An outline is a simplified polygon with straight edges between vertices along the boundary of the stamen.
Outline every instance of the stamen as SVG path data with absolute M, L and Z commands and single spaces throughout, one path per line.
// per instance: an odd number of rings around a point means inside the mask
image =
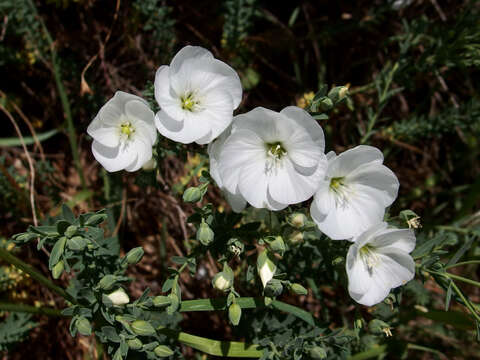
M 367 267 L 370 271 L 376 266 L 377 266 L 380 261 L 380 259 L 373 246 L 368 244 L 367 244 L 360 248 L 359 252 L 362 259 Z
M 199 102 L 195 100 L 195 99 L 192 93 L 188 93 L 187 95 L 181 97 L 181 106 L 183 110 L 191 111 L 192 113 L 195 109 L 195 106 L 198 105 Z
M 282 166 L 282 160 L 283 156 L 287 154 L 287 152 L 279 141 L 274 143 L 266 143 L 267 153 L 267 160 L 265 166 L 265 173 L 270 174 L 276 172 L 277 168 Z
M 120 127 L 121 133 L 126 135 L 127 139 L 128 138 L 135 132 L 135 130 L 132 126 L 130 122 L 126 122 L 120 125 Z

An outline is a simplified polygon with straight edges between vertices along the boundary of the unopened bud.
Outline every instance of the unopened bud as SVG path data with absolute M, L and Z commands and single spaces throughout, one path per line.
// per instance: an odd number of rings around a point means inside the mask
M 319 359 L 319 360 L 328 358 L 327 357 L 327 353 L 325 349 L 321 347 L 316 346 L 312 348 L 311 348 L 309 352 L 311 358 L 316 360 Z
M 214 233 L 206 222 L 202 221 L 198 230 L 197 229 L 196 237 L 199 242 L 206 246 L 213 242 L 214 238 Z
M 306 216 L 304 214 L 300 213 L 294 213 L 289 216 L 288 221 L 292 227 L 301 228 L 306 225 L 305 224 L 307 220 Z
M 331 99 L 327 97 L 322 98 L 319 103 L 320 109 L 322 111 L 327 111 L 333 108 L 334 105 Z
M 155 296 L 153 299 L 153 305 L 160 308 L 165 307 L 170 305 L 172 301 L 171 300 L 168 296 Z
M 132 249 L 127 253 L 126 258 L 127 263 L 133 265 L 138 263 L 142 258 L 144 254 L 144 251 L 142 247 L 137 247 Z
M 79 333 L 85 336 L 89 336 L 91 334 L 92 330 L 91 324 L 90 324 L 89 320 L 83 317 L 81 317 L 77 320 L 76 325 L 76 327 Z
M 348 86 L 339 86 L 331 89 L 328 94 L 328 98 L 330 98 L 334 104 L 335 104 L 344 99 L 348 94 Z
M 64 270 L 64 264 L 63 260 L 61 260 L 53 267 L 52 272 L 52 276 L 54 279 L 58 279 L 60 277 Z
M 295 230 L 289 235 L 288 239 L 290 244 L 293 245 L 297 245 L 303 242 L 304 238 L 304 235 L 302 231 Z
M 265 295 L 269 297 L 275 297 L 280 295 L 283 291 L 283 286 L 280 280 L 275 279 L 271 279 L 267 284 L 264 290 Z
M 156 332 L 154 328 L 149 322 L 142 320 L 136 320 L 132 322 L 130 326 L 133 332 L 138 335 L 145 336 L 151 336 L 156 334 Z
M 286 247 L 282 237 L 280 236 L 276 236 L 274 240 L 270 242 L 269 243 L 269 248 L 274 252 L 279 254 L 283 256 L 284 253 L 286 249 Z
M 225 262 L 223 269 L 223 271 L 216 274 L 212 281 L 212 285 L 218 290 L 222 291 L 226 291 L 228 290 L 232 287 L 233 283 L 234 275 L 232 269 Z
M 107 295 L 107 296 L 113 304 L 113 305 L 120 306 L 124 305 L 129 303 L 130 300 L 128 296 L 123 288 L 118 288 L 118 289 L 111 293 Z
M 307 289 L 306 289 L 301 285 L 297 283 L 294 283 L 290 285 L 290 289 L 294 294 L 299 295 L 307 295 L 308 293 Z
M 142 348 L 143 344 L 141 340 L 137 338 L 135 338 L 127 341 L 127 344 L 130 349 L 134 350 L 138 350 Z
M 228 311 L 229 311 L 229 318 L 231 323 L 235 326 L 236 326 L 239 324 L 241 317 L 242 312 L 241 307 L 236 303 L 232 303 L 234 304 L 231 304 Z
M 202 196 L 202 191 L 197 187 L 190 187 L 185 190 L 183 194 L 183 201 L 186 202 L 193 203 L 197 202 L 201 200 L 203 195 Z
M 111 274 L 107 274 L 99 281 L 98 285 L 101 289 L 106 290 L 107 290 L 111 289 L 116 281 L 117 277 Z
M 145 163 L 142 167 L 142 169 L 146 171 L 150 171 L 155 169 L 156 163 L 155 159 L 152 157 L 150 160 Z
M 275 259 L 271 253 L 267 250 L 263 250 L 259 255 L 257 259 L 257 270 L 261 279 L 264 288 L 268 282 L 272 279 L 277 267 L 275 261 Z
M 155 346 L 154 352 L 156 356 L 161 357 L 168 357 L 174 354 L 174 352 L 168 347 L 164 345 L 160 345 L 156 347 Z

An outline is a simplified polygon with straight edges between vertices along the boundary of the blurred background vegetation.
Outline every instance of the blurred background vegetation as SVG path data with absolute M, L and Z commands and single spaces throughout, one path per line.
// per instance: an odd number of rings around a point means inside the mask
M 480 94 L 480 2 L 472 0 L 405 0 L 311 1 L 227 0 L 221 1 L 111 0 L 0 0 L 0 116 L 2 125 L 0 144 L 0 231 L 3 247 L 12 247 L 6 239 L 33 223 L 31 197 L 38 220 L 57 215 L 63 202 L 80 211 L 109 208 L 109 228 L 124 250 L 143 245 L 147 256 L 131 275 L 138 279 L 131 291 L 139 297 L 145 285 L 160 293 L 170 255 L 185 256 L 196 228 L 184 222 L 193 211 L 180 200 L 184 187 L 198 184 L 198 174 L 208 166 L 205 148 L 183 147 L 162 139 L 157 149 L 158 170 L 131 174 L 107 174 L 93 158 L 86 128 L 104 102 L 118 89 L 152 98 L 152 84 L 156 68 L 168 63 L 177 50 L 187 44 L 203 46 L 234 67 L 240 75 L 245 92 L 239 113 L 261 106 L 276 110 L 294 104 L 305 107 L 323 84 L 350 86 L 350 99 L 345 105 L 330 112 L 328 119 L 320 120 L 328 139 L 327 150 L 343 151 L 360 143 L 371 144 L 383 149 L 387 165 L 398 175 L 401 185 L 399 199 L 391 211 L 392 216 L 407 207 L 420 216 L 423 227 L 418 237 L 420 243 L 436 239 L 427 252 L 442 248 L 435 261 L 461 252 L 469 260 L 480 260 L 480 211 Z M 375 353 L 387 358 L 430 359 L 480 359 L 474 324 L 464 306 L 451 303 L 447 284 L 443 289 L 427 275 L 408 284 L 401 308 L 389 314 L 387 305 L 361 311 L 381 313 L 394 321 L 393 338 L 373 333 L 348 348 L 353 353 L 386 345 L 394 351 Z M 92 359 L 100 355 L 93 338 L 70 338 L 67 320 L 3 313 L 4 322 L 14 322 L 17 332 L 11 333 L 0 323 L 0 348 L 11 359 L 43 358 Z M 308 243 L 283 263 L 305 276 L 312 291 L 309 296 L 289 299 L 335 327 L 350 326 L 357 312 L 342 285 L 314 277 L 322 268 L 310 271 L 315 250 Z M 181 329 L 215 338 L 231 338 L 258 341 L 291 320 L 268 314 L 253 314 L 249 326 L 232 331 L 222 315 L 209 313 L 184 315 Z M 2 298 L 29 304 L 55 306 L 59 300 L 8 265 L 0 267 L 0 289 Z M 184 278 L 186 299 L 213 296 L 209 279 L 219 270 L 211 258 L 195 278 Z M 480 303 L 479 285 L 462 283 L 461 287 L 475 307 Z M 19 254 L 48 275 L 45 261 L 30 249 Z M 469 264 L 451 270 L 478 281 L 478 265 Z M 207 197 L 221 209 L 227 206 L 218 190 L 211 187 Z M 185 349 L 185 358 L 206 359 Z M 28 346 L 17 346 L 20 341 L 28 337 Z

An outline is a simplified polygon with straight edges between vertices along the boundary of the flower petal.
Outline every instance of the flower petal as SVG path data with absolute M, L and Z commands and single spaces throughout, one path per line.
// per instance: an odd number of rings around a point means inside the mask
M 317 143 L 320 147 L 322 152 L 326 151 L 325 150 L 325 141 L 324 134 L 322 129 L 316 120 L 309 114 L 304 110 L 296 106 L 289 106 L 285 108 L 279 113 L 283 114 L 296 122 L 300 126 L 306 129 L 313 141 Z
M 185 115 L 185 111 L 181 108 L 181 104 L 179 96 L 171 89 L 170 84 L 170 70 L 169 66 L 163 65 L 156 71 L 155 80 L 154 86 L 155 98 L 161 109 L 167 113 L 173 120 L 178 121 L 183 121 Z
M 184 61 L 190 59 L 202 59 L 204 58 L 209 59 L 213 59 L 213 56 L 211 52 L 202 47 L 197 46 L 193 46 L 187 45 L 177 52 L 177 53 L 172 60 L 170 65 L 174 74 L 179 71 Z
M 87 133 L 95 140 L 105 146 L 110 147 L 118 147 L 120 139 L 119 133 L 119 129 L 115 127 L 109 126 L 104 126 L 99 116 L 97 116 L 90 124 L 87 129 Z
M 383 163 L 383 155 L 380 150 L 374 147 L 365 145 L 359 145 L 340 154 L 334 158 L 329 163 L 329 167 L 327 172 L 330 177 L 343 177 L 348 175 L 360 166 L 374 161 L 379 163 Z
M 224 187 L 231 192 L 234 193 L 238 186 L 240 170 L 242 171 L 242 176 L 245 171 L 243 168 L 246 164 L 257 164 L 263 171 L 265 164 L 266 154 L 263 142 L 254 132 L 246 130 L 233 132 L 226 140 L 220 155 L 219 166 L 219 171 Z M 242 195 L 244 195 L 242 190 Z
M 171 118 L 165 111 L 161 110 L 155 115 L 155 124 L 160 134 L 172 140 L 186 144 L 193 142 L 207 134 L 210 130 L 207 122 L 196 122 L 194 118 L 190 117 L 186 117 L 181 123 Z
M 146 163 L 152 158 L 152 144 L 146 142 L 136 138 L 131 146 L 135 148 L 137 155 L 136 161 L 129 165 L 125 167 L 125 171 L 133 172 L 138 170 Z
M 375 266 L 375 273 L 381 278 L 383 283 L 388 283 L 389 288 L 394 288 L 405 284 L 414 278 L 415 272 L 415 262 L 411 256 L 401 251 L 387 253 L 383 252 L 379 254 L 380 258 L 380 262 L 376 268 Z
M 367 186 L 377 191 L 385 207 L 390 206 L 397 197 L 400 184 L 395 174 L 387 167 L 377 162 L 373 162 L 359 167 L 347 176 L 348 182 L 360 184 Z
M 132 147 L 126 147 L 121 145 L 117 147 L 107 147 L 94 140 L 92 144 L 92 152 L 96 160 L 109 172 L 113 172 L 118 171 L 124 169 L 129 166 L 137 160 L 137 154 Z
M 412 252 L 415 247 L 416 241 L 415 234 L 412 229 L 386 229 L 384 232 L 374 237 L 371 243 L 374 246 L 382 253 L 387 253 L 391 252 L 395 250 L 400 251 L 407 253 Z

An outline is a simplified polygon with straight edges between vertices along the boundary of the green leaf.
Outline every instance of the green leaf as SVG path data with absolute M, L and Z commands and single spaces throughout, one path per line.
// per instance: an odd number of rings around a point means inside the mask
M 64 203 L 62 206 L 62 216 L 64 219 L 72 224 L 75 220 L 75 216 L 71 209 L 66 205 Z
M 55 244 L 50 255 L 49 262 L 49 269 L 51 270 L 59 261 L 64 252 L 65 246 L 67 239 L 66 237 L 61 237 Z
M 0 146 L 2 147 L 6 147 L 21 146 L 22 144 L 19 138 L 17 137 L 12 137 L 10 138 L 0 138 Z M 59 130 L 55 129 L 42 133 L 36 134 L 39 142 L 42 142 L 59 133 Z M 25 145 L 30 145 L 35 143 L 35 139 L 32 137 L 23 137 L 23 138 Z

